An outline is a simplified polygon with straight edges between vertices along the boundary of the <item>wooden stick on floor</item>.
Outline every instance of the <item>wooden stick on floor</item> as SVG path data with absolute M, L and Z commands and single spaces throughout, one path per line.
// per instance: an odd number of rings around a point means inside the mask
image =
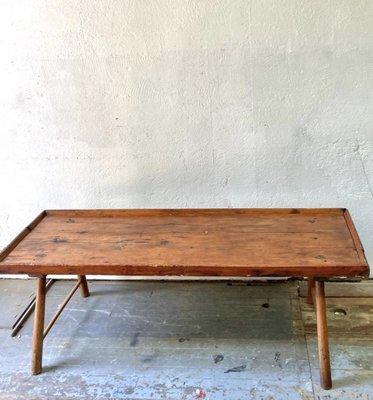
M 315 281 L 315 294 L 316 310 L 317 328 L 318 350 L 319 356 L 320 378 L 321 387 L 324 389 L 331 389 L 332 385 L 330 363 L 327 322 L 324 283 L 323 281 Z
M 82 297 L 88 297 L 90 294 L 87 281 L 85 275 L 78 275 L 78 279 L 80 283 L 80 285 L 81 293 Z
M 308 286 L 307 299 L 307 303 L 311 305 L 315 304 L 314 303 L 313 296 L 313 292 L 315 288 L 315 282 L 314 278 L 308 278 Z
M 25 323 L 27 320 L 32 314 L 34 312 L 36 300 L 36 294 L 26 308 L 21 314 L 15 323 L 13 324 L 12 328 L 11 337 L 15 337 L 22 328 Z M 54 279 L 47 279 L 46 282 L 46 291 L 47 293 L 48 289 L 57 281 Z
M 33 375 L 41 374 L 42 370 L 42 364 L 43 342 L 44 319 L 45 317 L 45 306 L 46 284 L 46 276 L 42 276 L 37 279 L 37 285 L 36 302 L 34 320 L 33 332 L 32 353 L 32 362 L 31 371 Z
M 49 332 L 52 327 L 55 323 L 62 312 L 76 291 L 80 285 L 80 281 L 78 281 L 69 293 L 67 297 L 64 300 L 62 304 L 61 304 L 56 312 L 48 324 L 43 334 L 43 338 L 45 338 Z

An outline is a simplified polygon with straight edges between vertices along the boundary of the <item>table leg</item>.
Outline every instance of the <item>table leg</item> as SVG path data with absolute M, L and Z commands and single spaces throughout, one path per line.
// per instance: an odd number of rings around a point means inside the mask
M 324 389 L 331 389 L 332 385 L 328 339 L 328 333 L 326 311 L 325 293 L 323 281 L 315 281 L 315 298 L 316 308 L 317 330 L 318 350 L 319 356 L 320 378 L 321 387 Z
M 313 292 L 315 288 L 315 282 L 314 278 L 308 278 L 308 285 L 307 302 L 308 304 L 312 305 L 314 304 L 313 297 Z
M 80 287 L 81 293 L 83 297 L 87 297 L 90 295 L 87 280 L 85 275 L 78 275 L 78 278 L 80 282 Z
M 44 328 L 45 308 L 46 286 L 46 275 L 41 277 L 37 278 L 37 285 L 36 302 L 34 320 L 33 332 L 32 353 L 32 362 L 31 371 L 33 375 L 41 374 L 42 370 L 42 364 L 43 342 L 43 332 Z

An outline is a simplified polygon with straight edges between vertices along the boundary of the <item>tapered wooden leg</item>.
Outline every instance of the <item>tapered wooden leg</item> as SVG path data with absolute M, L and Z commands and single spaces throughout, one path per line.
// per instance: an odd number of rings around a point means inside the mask
M 85 275 L 78 275 L 78 278 L 80 282 L 80 286 L 81 294 L 83 297 L 87 297 L 90 295 L 87 280 Z
M 327 322 L 326 311 L 325 293 L 324 286 L 324 282 L 320 281 L 315 281 L 315 294 L 316 310 L 317 328 L 318 350 L 319 356 L 320 378 L 321 387 L 324 389 L 331 389 L 332 385 L 330 363 Z
M 46 285 L 46 277 L 42 276 L 37 279 L 37 286 L 36 301 L 34 319 L 33 333 L 32 352 L 32 362 L 31 371 L 33 375 L 41 374 L 42 370 L 42 364 L 43 342 L 43 333 L 44 327 L 45 307 Z
M 308 278 L 308 285 L 307 302 L 308 304 L 312 305 L 314 304 L 313 297 L 313 293 L 315 286 L 315 280 L 312 278 Z

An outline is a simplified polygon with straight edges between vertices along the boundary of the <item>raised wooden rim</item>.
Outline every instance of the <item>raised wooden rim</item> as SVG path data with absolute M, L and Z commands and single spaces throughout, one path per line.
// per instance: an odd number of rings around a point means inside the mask
M 307 276 L 323 278 L 330 277 L 369 277 L 369 268 L 361 242 L 349 212 L 344 208 L 201 208 L 181 209 L 89 209 L 43 210 L 0 254 L 0 274 L 24 274 L 35 275 L 59 274 L 120 275 L 167 276 L 175 275 L 177 269 L 177 276 L 238 276 L 247 277 L 286 276 L 303 278 L 307 269 Z M 81 265 L 77 266 L 46 264 L 6 264 L 6 270 L 2 269 L 2 261 L 47 215 L 71 218 L 76 217 L 112 217 L 166 215 L 177 215 L 182 212 L 184 216 L 188 211 L 192 215 L 197 212 L 205 215 L 217 213 L 268 214 L 320 214 L 343 215 L 353 241 L 361 265 L 353 266 L 329 266 L 329 272 L 324 274 L 319 272 L 323 265 L 313 267 L 305 266 L 285 266 L 258 268 L 239 265 L 239 266 L 232 265 L 223 267 L 215 265 L 208 266 L 164 265 L 160 266 L 152 265 L 128 265 L 124 264 L 110 265 L 110 274 L 106 269 L 106 265 Z M 30 267 L 35 269 L 35 274 L 30 273 Z M 263 268 L 271 271 L 263 274 Z M 60 271 L 61 267 L 65 269 L 64 273 Z
M 346 223 L 347 226 L 349 230 L 355 246 L 360 262 L 368 268 L 368 276 L 369 274 L 369 266 L 367 260 L 365 256 L 365 252 L 359 236 L 348 209 L 344 209 L 344 213 L 343 213 Z
M 12 250 L 16 248 L 16 247 L 34 228 L 44 219 L 48 212 L 44 210 L 14 238 L 0 253 L 0 263 L 10 254 Z
M 75 209 L 45 210 L 44 212 L 48 215 L 67 217 L 94 217 L 98 216 L 113 217 L 138 215 L 149 216 L 153 215 L 157 216 L 168 215 L 175 215 L 188 213 L 193 214 L 197 212 L 201 214 L 227 213 L 242 214 L 262 214 L 264 213 L 269 215 L 274 214 L 312 214 L 316 213 L 323 214 L 342 215 L 346 209 L 342 208 L 165 208 L 167 209 L 161 208 L 130 208 L 126 209 Z

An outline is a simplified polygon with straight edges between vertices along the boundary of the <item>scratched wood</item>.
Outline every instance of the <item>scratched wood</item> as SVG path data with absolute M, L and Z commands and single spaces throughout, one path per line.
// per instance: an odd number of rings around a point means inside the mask
M 23 273 L 33 275 L 58 274 L 156 275 L 217 276 L 313 276 L 318 277 L 359 276 L 368 275 L 368 268 L 360 241 L 347 210 L 340 209 L 180 209 L 176 210 L 65 210 L 47 211 L 32 225 L 0 257 L 0 273 Z

